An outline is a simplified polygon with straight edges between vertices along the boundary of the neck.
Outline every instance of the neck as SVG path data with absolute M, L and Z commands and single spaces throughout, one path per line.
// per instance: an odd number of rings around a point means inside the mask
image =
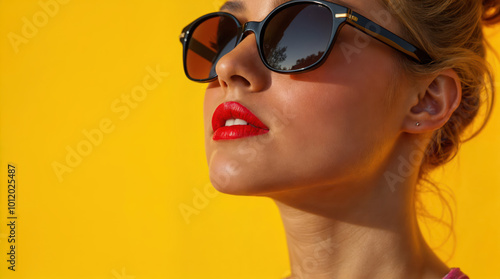
M 292 273 L 290 279 L 303 279 L 344 278 L 348 279 L 365 278 L 441 278 L 450 270 L 434 254 L 423 239 L 419 229 L 414 206 L 414 186 L 418 177 L 414 174 L 396 189 L 387 186 L 386 180 L 373 183 L 368 188 L 366 182 L 357 184 L 314 187 L 276 193 L 272 197 L 280 211 L 286 234 Z

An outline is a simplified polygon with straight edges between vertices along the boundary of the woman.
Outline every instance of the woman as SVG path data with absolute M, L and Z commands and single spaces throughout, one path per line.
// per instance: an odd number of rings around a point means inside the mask
M 426 244 L 418 227 L 415 204 L 418 187 L 432 169 L 447 162 L 455 155 L 462 133 L 476 116 L 491 80 L 491 74 L 485 60 L 485 44 L 481 26 L 499 21 L 500 1 L 370 0 L 308 1 L 230 0 L 218 12 L 202 17 L 186 27 L 180 37 L 184 45 L 184 66 L 188 78 L 201 82 L 209 82 L 204 103 L 206 150 L 211 182 L 217 190 L 228 194 L 272 197 L 279 209 L 286 233 L 292 272 L 290 278 L 469 278 L 457 268 L 447 267 Z

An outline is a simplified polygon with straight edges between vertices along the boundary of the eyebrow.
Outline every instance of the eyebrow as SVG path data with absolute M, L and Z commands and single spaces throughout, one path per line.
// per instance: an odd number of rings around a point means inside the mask
M 247 9 L 244 3 L 240 1 L 226 1 L 219 9 L 220 11 L 225 10 L 232 12 L 241 12 Z
M 327 0 L 325 1 L 329 2 L 343 6 L 344 6 L 351 9 L 356 8 L 351 5 L 341 0 Z M 276 7 L 282 4 L 291 1 L 289 0 L 273 0 L 273 3 Z
M 243 2 L 239 1 L 227 1 L 221 6 L 220 11 L 225 10 L 232 12 L 242 12 L 247 9 L 246 8 L 245 4 Z M 353 9 L 354 8 L 350 5 L 340 0 L 330 1 L 332 0 L 328 1 L 337 4 Z M 280 5 L 290 1 L 291 0 L 273 0 L 273 5 L 274 7 L 278 7 Z

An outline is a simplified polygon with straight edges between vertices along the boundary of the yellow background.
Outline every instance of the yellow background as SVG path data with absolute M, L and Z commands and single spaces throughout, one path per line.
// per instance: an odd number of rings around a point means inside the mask
M 109 279 L 186 278 L 260 278 L 278 279 L 287 274 L 289 269 L 284 234 L 277 210 L 270 199 L 231 196 L 215 193 L 209 183 L 203 145 L 202 109 L 204 86 L 190 82 L 183 75 L 179 35 L 181 28 L 198 16 L 218 9 L 222 1 L 172 1 L 168 0 L 128 1 L 66 0 L 48 13 L 38 1 L 0 0 L 0 274 L 0 278 L 105 278 Z M 496 265 L 500 256 L 500 110 L 496 110 L 489 127 L 478 138 L 464 145 L 459 157 L 444 171 L 443 182 L 454 191 L 456 203 L 456 251 L 448 265 L 460 267 L 474 279 L 500 278 L 500 271 Z M 17 171 L 17 260 L 15 273 L 7 269 L 7 163 L 15 163 Z M 69 152 L 79 147 L 86 152 L 80 161 L 74 160 L 70 172 L 64 172 L 59 179 L 54 170 L 54 162 L 65 164 Z M 144 79 L 149 86 L 142 100 L 129 104 L 129 115 L 124 114 L 124 98 L 144 89 Z M 96 134 L 96 129 L 101 129 L 102 139 L 89 147 L 85 132 Z M 442 241 L 441 228 L 430 226 L 435 233 L 431 241 L 436 246 Z M 15 35 L 22 36 L 23 32 L 30 37 L 15 47 L 10 41 Z M 438 251 L 444 259 L 451 254 L 450 241 Z M 500 36 L 496 30 L 489 30 L 495 46 L 500 46 Z M 154 79 L 151 69 L 169 73 Z M 430 208 L 439 215 L 439 209 L 429 197 Z M 180 212 L 190 208 L 192 214 L 186 218 Z M 99 127 L 103 121 L 114 130 Z M 27 22 L 36 23 L 32 29 L 26 27 Z

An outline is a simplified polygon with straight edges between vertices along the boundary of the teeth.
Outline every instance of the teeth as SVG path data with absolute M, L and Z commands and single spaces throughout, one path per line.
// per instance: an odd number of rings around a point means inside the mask
M 234 124 L 235 125 L 246 125 L 249 124 L 245 121 L 241 119 L 235 119 Z
M 226 120 L 225 126 L 233 126 L 235 122 L 235 119 L 230 119 Z
M 230 119 L 226 120 L 225 126 L 228 127 L 226 126 L 242 125 L 247 125 L 249 124 L 245 121 L 241 119 Z

